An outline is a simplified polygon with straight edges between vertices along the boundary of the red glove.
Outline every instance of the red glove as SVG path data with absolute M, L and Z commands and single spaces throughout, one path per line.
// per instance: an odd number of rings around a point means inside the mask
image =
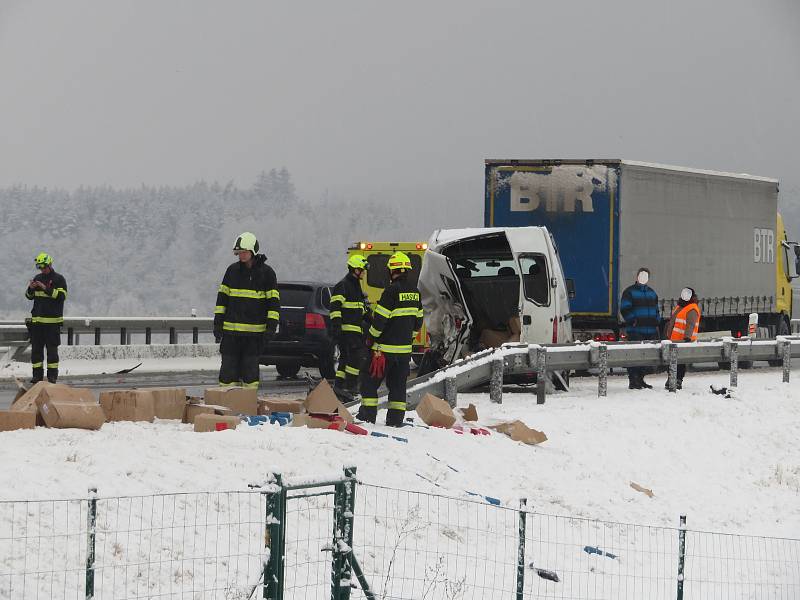
M 378 379 L 382 379 L 384 375 L 386 366 L 386 359 L 383 353 L 376 351 L 373 355 L 370 365 L 369 372 L 372 377 Z

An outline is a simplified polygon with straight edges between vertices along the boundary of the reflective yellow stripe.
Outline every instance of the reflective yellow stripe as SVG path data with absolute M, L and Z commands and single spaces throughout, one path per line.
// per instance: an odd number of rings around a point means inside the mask
M 380 343 L 382 344 L 378 344 L 380 350 L 387 353 L 395 353 L 399 354 L 406 353 L 410 353 L 412 349 L 411 344 L 407 345 L 390 345 Z
M 220 387 L 231 387 L 236 386 L 238 382 L 225 382 L 221 380 L 220 379 L 218 383 Z
M 46 324 L 59 324 L 63 323 L 63 317 L 32 317 L 32 323 L 37 324 L 35 323 Z
M 223 330 L 229 331 L 246 332 L 250 332 L 257 333 L 266 331 L 266 324 L 233 323 L 225 321 L 223 324 Z
M 233 288 L 229 288 L 229 295 L 232 297 L 244 298 L 253 299 L 264 299 L 267 297 L 267 293 L 261 290 L 239 289 Z
M 35 297 L 53 298 L 51 297 L 53 296 L 49 293 L 41 291 L 37 291 L 33 293 Z
M 422 308 L 418 309 L 417 314 L 416 316 L 420 318 L 424 317 L 424 312 Z
M 331 296 L 331 302 L 340 302 L 344 303 L 346 298 L 342 295 L 338 294 Z
M 329 315 L 331 319 L 341 318 L 341 312 L 337 310 L 338 311 L 331 311 Z
M 378 398 L 372 398 L 362 397 L 361 404 L 366 407 L 377 407 L 378 405 Z
M 353 332 L 362 333 L 362 329 L 360 325 L 355 325 L 343 324 L 341 327 L 342 331 L 348 331 Z
M 47 363 L 48 370 L 49 369 L 56 369 L 59 367 L 59 363 L 57 362 L 53 363 Z
M 55 288 L 53 296 L 54 299 L 57 298 L 59 292 L 63 294 L 65 300 L 67 296 L 67 290 L 64 288 Z
M 391 317 L 412 316 L 416 317 L 419 309 L 413 308 L 402 308 L 394 309 L 391 314 Z
M 216 305 L 214 310 L 214 314 L 225 314 L 226 310 L 226 306 L 218 305 Z
M 273 289 L 266 292 L 264 297 L 268 299 L 280 299 L 280 294 L 278 290 Z
M 373 326 L 372 325 L 368 331 L 369 335 L 373 337 L 374 338 L 380 337 L 380 336 L 382 332 L 378 330 Z
M 363 311 L 364 306 L 364 302 L 357 302 L 343 301 L 342 303 L 342 307 L 348 309 L 362 309 Z
M 337 378 L 344 379 L 346 374 L 345 371 L 338 370 L 337 372 L 336 370 L 335 377 Z
M 379 304 L 377 305 L 376 305 L 374 310 L 375 314 L 378 314 L 387 318 L 390 318 L 391 314 L 391 311 L 383 307 Z
M 32 368 L 39 368 L 43 367 L 43 362 L 39 362 L 35 363 L 32 363 Z
M 355 375 L 359 375 L 360 371 L 359 369 L 354 367 L 348 366 L 345 367 L 345 372 L 348 374 Z
M 279 320 L 279 312 L 277 311 L 268 311 L 267 315 L 267 319 L 270 319 Z
M 256 382 L 243 382 L 242 387 L 250 389 L 254 388 L 258 388 L 260 383 L 259 381 L 254 381 Z
M 221 284 L 218 289 L 218 292 L 226 295 L 230 295 L 230 289 L 227 285 Z
M 391 401 L 387 404 L 389 409 L 402 410 L 406 411 L 406 402 L 402 401 Z

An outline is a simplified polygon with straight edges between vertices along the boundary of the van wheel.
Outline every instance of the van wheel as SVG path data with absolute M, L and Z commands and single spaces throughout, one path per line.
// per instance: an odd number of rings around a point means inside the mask
M 336 371 L 336 366 L 339 360 L 340 352 L 337 344 L 332 344 L 328 351 L 319 359 L 319 371 L 322 378 L 327 379 L 334 379 Z
M 286 378 L 292 378 L 296 377 L 301 367 L 300 363 L 282 363 L 275 365 L 279 376 Z

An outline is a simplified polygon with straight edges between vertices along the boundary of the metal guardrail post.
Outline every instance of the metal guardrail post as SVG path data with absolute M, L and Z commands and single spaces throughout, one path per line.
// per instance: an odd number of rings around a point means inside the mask
M 455 408 L 457 403 L 457 383 L 456 378 L 451 376 L 445 379 L 445 388 L 444 398 L 452 408 Z
M 521 498 L 520 503 L 518 533 L 518 551 L 517 560 L 516 583 L 516 600 L 523 600 L 524 596 L 525 553 L 526 531 L 526 498 Z
M 94 340 L 94 344 L 97 345 L 101 345 L 101 329 L 97 326 L 94 330 L 94 336 L 95 336 Z
M 193 327 L 195 328 L 192 328 L 192 343 L 194 344 L 198 344 L 199 342 L 199 330 L 197 327 Z
M 738 343 L 732 342 L 729 347 L 730 369 L 730 387 L 738 387 Z
M 284 578 L 284 568 L 285 510 L 283 506 L 285 496 L 285 492 L 280 474 L 275 474 L 275 484 L 279 487 L 279 491 L 266 493 L 266 513 L 265 517 L 266 531 L 266 545 L 270 551 L 269 561 L 264 565 L 264 577 L 263 598 L 270 600 L 283 600 Z
M 120 330 L 120 345 L 126 345 L 127 339 L 127 331 L 125 327 L 121 327 Z
M 683 600 L 684 593 L 684 578 L 686 535 L 686 515 L 680 515 L 679 534 L 679 550 L 678 563 L 677 586 L 677 600 Z
M 546 388 L 547 378 L 546 365 L 547 351 L 545 347 L 538 347 L 535 351 L 535 366 L 537 377 L 537 385 L 536 390 L 537 404 L 544 404 L 546 396 Z
M 668 358 L 668 376 L 667 387 L 669 392 L 676 393 L 677 389 L 677 361 L 678 347 L 676 343 L 670 343 L 667 348 Z
M 502 403 L 503 383 L 504 362 L 502 358 L 498 358 L 491 361 L 491 373 L 489 385 L 490 398 L 493 403 Z
M 74 345 L 74 329 L 72 328 L 68 328 L 67 331 L 67 345 Z
M 97 488 L 89 488 L 89 494 L 87 516 L 87 552 L 85 578 L 85 596 L 87 600 L 91 600 L 94 596 L 95 562 L 97 507 Z
M 783 340 L 780 347 L 781 351 L 783 372 L 782 379 L 783 383 L 789 383 L 790 379 L 791 359 L 791 342 L 787 340 Z
M 608 349 L 605 344 L 601 344 L 598 349 L 599 353 L 599 368 L 598 391 L 598 397 L 606 397 L 607 395 L 608 360 Z
M 177 344 L 177 333 L 175 328 L 174 327 L 170 327 L 169 332 L 169 343 L 172 344 Z
M 151 345 L 152 341 L 152 330 L 150 327 L 146 327 L 148 328 L 145 328 L 145 344 L 147 345 Z

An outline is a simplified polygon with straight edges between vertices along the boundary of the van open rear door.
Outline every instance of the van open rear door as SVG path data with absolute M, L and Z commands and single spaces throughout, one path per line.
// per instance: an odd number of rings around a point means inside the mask
M 520 294 L 519 298 L 520 306 L 521 333 L 520 340 L 526 342 L 557 341 L 558 320 L 556 290 L 550 285 L 556 275 L 553 268 L 553 256 L 544 230 L 537 228 L 508 228 L 505 232 L 512 252 L 519 266 L 521 277 Z
M 448 363 L 460 356 L 460 350 L 468 338 L 472 321 L 459 281 L 448 258 L 431 250 L 426 250 L 418 283 L 423 305 L 425 324 L 431 340 L 431 348 L 440 347 L 445 351 L 443 357 Z

